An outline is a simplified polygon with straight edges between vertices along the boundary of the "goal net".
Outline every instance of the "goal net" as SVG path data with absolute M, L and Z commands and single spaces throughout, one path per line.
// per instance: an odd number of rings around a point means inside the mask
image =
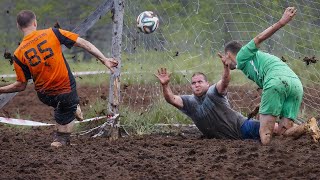
M 304 97 L 299 118 L 305 119 L 311 116 L 317 116 L 319 109 L 319 64 L 316 60 L 319 56 L 319 28 L 320 22 L 319 15 L 320 3 L 313 1 L 263 1 L 241 0 L 184 0 L 180 1 L 158 0 L 128 0 L 125 12 L 125 24 L 123 38 L 123 50 L 122 93 L 123 105 L 132 110 L 139 111 L 140 115 L 152 122 L 156 121 L 169 123 L 182 122 L 187 122 L 187 118 L 177 111 L 170 105 L 165 103 L 159 82 L 153 75 L 161 67 L 166 67 L 172 74 L 170 84 L 175 94 L 191 94 L 190 81 L 192 74 L 196 72 L 204 72 L 213 84 L 221 78 L 222 72 L 222 64 L 217 56 L 217 52 L 223 52 L 224 44 L 231 40 L 237 40 L 244 44 L 250 41 L 256 35 L 279 20 L 287 6 L 295 6 L 298 10 L 296 17 L 286 26 L 280 30 L 269 39 L 262 44 L 262 50 L 280 57 L 284 61 L 299 75 L 304 87 Z M 234 109 L 246 115 L 260 102 L 260 93 L 257 86 L 246 78 L 238 69 L 231 72 L 232 79 L 229 90 L 228 97 Z M 143 34 L 137 30 L 135 18 L 144 10 L 152 11 L 160 17 L 160 27 L 153 34 Z

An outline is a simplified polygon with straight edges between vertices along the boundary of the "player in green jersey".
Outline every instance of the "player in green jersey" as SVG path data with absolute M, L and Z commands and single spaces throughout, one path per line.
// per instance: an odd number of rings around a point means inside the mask
M 303 87 L 300 80 L 296 74 L 292 71 L 288 65 L 283 62 L 276 56 L 263 52 L 258 49 L 261 43 L 273 35 L 277 31 L 291 21 L 295 15 L 297 10 L 293 7 L 288 7 L 285 11 L 281 19 L 276 23 L 268 28 L 257 36 L 243 47 L 239 42 L 233 41 L 229 42 L 225 47 L 225 58 L 230 69 L 240 69 L 248 78 L 256 83 L 259 87 L 263 89 L 259 111 L 260 129 L 259 131 L 262 144 L 266 145 L 270 143 L 272 136 L 274 127 L 277 117 L 280 117 L 279 130 L 276 134 L 284 134 L 287 130 L 293 126 L 293 122 L 297 117 L 303 97 Z

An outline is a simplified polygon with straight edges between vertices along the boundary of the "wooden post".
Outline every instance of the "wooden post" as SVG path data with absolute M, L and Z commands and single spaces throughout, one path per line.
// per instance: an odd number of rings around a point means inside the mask
M 113 20 L 112 47 L 111 54 L 112 52 L 112 57 L 116 59 L 119 63 L 113 74 L 112 74 L 110 78 L 109 93 L 109 101 L 108 106 L 109 112 L 115 113 L 119 113 L 120 95 L 120 83 L 121 61 L 121 56 L 122 34 L 123 27 L 124 5 L 124 0 L 114 0 L 113 13 Z M 110 135 L 109 139 L 113 140 L 117 139 L 119 136 L 119 129 L 120 121 L 118 120 L 118 121 L 113 123 L 115 124 L 109 130 Z

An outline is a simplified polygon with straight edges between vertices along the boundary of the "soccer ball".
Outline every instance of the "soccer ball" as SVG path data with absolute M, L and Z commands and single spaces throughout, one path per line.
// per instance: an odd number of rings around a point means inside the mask
M 138 16 L 137 21 L 137 26 L 140 31 L 146 34 L 148 34 L 152 33 L 158 28 L 159 24 L 159 20 L 157 16 L 151 11 L 144 11 Z

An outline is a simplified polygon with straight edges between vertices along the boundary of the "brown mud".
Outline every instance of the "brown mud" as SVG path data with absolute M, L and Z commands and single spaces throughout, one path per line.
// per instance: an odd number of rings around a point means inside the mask
M 320 146 L 312 142 L 310 137 L 306 135 L 297 140 L 287 139 L 276 137 L 270 146 L 261 146 L 259 142 L 248 140 L 244 141 L 236 140 L 202 139 L 199 134 L 194 135 L 161 135 L 131 136 L 114 141 L 110 141 L 105 138 L 92 138 L 83 136 L 77 137 L 72 137 L 72 146 L 57 149 L 50 147 L 52 136 L 53 128 L 36 127 L 29 129 L 20 129 L 0 124 L 1 135 L 0 140 L 0 170 L 1 168 L 0 179 L 127 179 L 319 179 L 320 173 Z M 20 93 L 7 105 L 0 112 L 0 116 L 13 117 L 18 113 L 25 116 L 30 115 L 29 119 L 52 123 L 52 108 L 45 106 L 38 100 L 32 86 L 25 91 Z M 123 94 L 122 103 L 135 104 L 136 109 L 148 107 L 159 90 L 154 86 L 152 90 L 145 87 L 137 87 L 127 86 L 126 89 L 122 88 Z M 245 88 L 231 87 L 229 96 L 234 108 L 246 111 L 256 105 L 259 101 L 258 93 Z M 100 88 L 80 86 L 78 90 L 84 112 L 98 98 L 105 98 L 108 93 L 103 91 L 108 87 Z M 178 93 L 191 93 L 187 87 L 178 87 L 173 90 Z

